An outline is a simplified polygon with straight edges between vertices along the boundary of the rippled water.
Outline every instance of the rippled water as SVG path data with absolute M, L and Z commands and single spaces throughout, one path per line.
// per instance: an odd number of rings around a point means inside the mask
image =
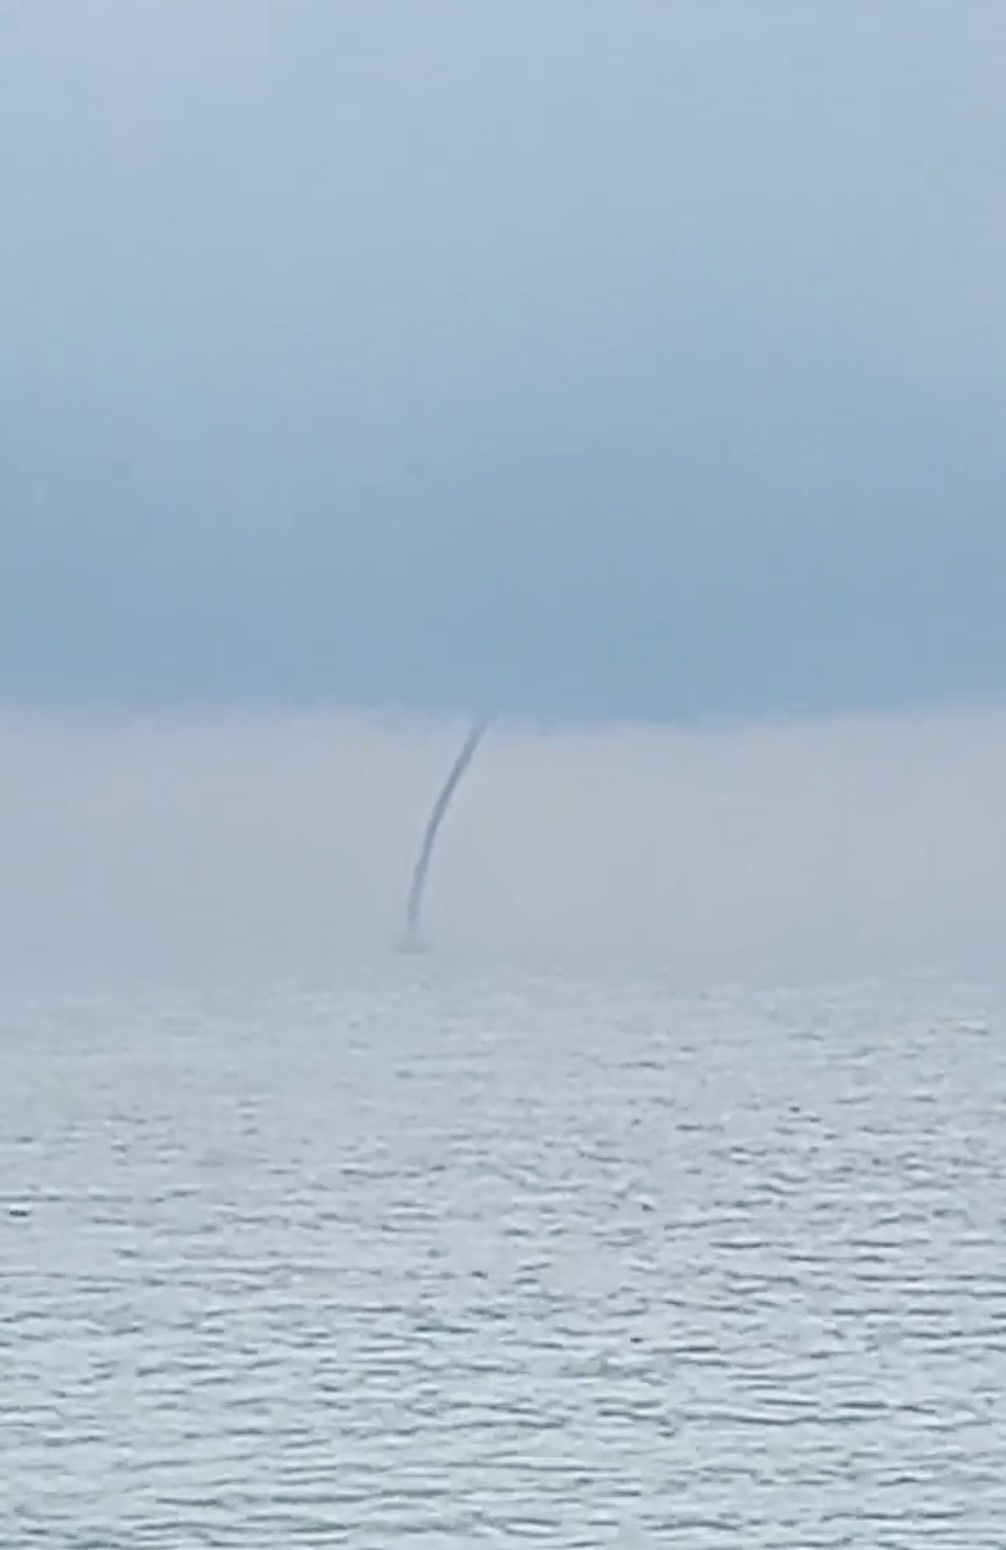
M 7 1547 L 513 1545 L 849 1546 L 1002 1548 L 1006 1527 L 1006 1061 L 1002 1004 L 959 986 L 684 997 L 658 982 L 466 977 L 421 964 L 319 990 L 7 1000 L 0 1021 L 0 1540 Z

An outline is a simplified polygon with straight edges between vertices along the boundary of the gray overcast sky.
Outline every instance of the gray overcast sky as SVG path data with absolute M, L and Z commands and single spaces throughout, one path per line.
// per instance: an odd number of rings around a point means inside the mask
M 527 714 L 693 716 L 890 705 L 1006 689 L 1004 438 L 1006 335 L 1006 5 L 978 0 L 651 0 L 440 0 L 273 0 L 0 0 L 0 693 L 5 697 L 326 700 L 455 708 L 476 700 Z

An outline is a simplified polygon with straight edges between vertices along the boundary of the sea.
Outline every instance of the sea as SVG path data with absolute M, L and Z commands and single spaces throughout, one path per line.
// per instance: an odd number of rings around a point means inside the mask
M 292 1547 L 680 1547 L 684 1550 L 1003 1550 L 1006 1520 L 1006 996 L 993 986 L 922 978 L 825 986 L 680 988 L 664 973 L 473 966 L 427 956 L 338 966 L 325 980 L 6 986 L 0 997 L 0 1544 L 7 1550 L 288 1550 Z

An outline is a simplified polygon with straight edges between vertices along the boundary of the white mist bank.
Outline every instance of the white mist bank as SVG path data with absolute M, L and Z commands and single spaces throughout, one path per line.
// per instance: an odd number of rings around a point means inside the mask
M 445 823 L 430 877 L 426 924 L 433 948 L 487 957 L 656 964 L 686 978 L 996 968 L 1006 925 L 1006 711 L 989 708 L 690 730 L 618 725 L 546 733 L 494 725 Z M 410 870 L 428 808 L 464 730 L 463 724 L 334 712 L 122 717 L 7 712 L 0 716 L 0 922 L 3 961 L 137 968 L 249 964 L 275 972 L 321 972 L 345 953 L 390 951 L 400 932 Z

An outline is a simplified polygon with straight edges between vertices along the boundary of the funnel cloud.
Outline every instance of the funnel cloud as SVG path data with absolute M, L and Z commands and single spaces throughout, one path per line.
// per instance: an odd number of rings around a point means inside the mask
M 427 878 L 438 833 L 457 789 L 487 731 L 489 721 L 482 719 L 475 722 L 461 747 L 431 810 L 413 872 L 407 897 L 405 931 L 402 946 L 407 950 L 418 950 L 423 946 L 421 913 Z

